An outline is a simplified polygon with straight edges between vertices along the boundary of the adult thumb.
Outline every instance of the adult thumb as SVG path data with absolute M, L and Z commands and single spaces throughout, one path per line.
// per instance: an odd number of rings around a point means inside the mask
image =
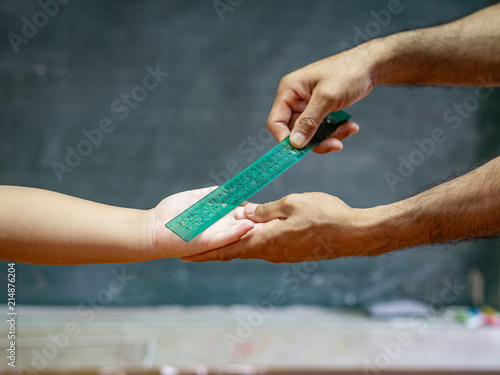
M 270 221 L 274 219 L 285 217 L 285 216 L 281 209 L 281 205 L 278 200 L 277 201 L 264 204 L 259 204 L 249 203 L 245 206 L 244 211 L 246 217 L 251 220 L 255 222 L 260 222 L 262 223 Z
M 313 93 L 312 96 L 303 113 L 299 116 L 294 125 L 290 137 L 290 141 L 293 146 L 297 148 L 302 148 L 307 145 L 315 133 L 322 121 L 330 111 L 329 110 L 329 102 L 321 95 Z

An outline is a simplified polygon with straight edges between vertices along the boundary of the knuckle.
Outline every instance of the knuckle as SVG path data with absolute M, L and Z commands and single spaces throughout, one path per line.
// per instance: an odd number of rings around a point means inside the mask
M 309 132 L 313 132 L 317 130 L 318 124 L 316 118 L 310 115 L 303 115 L 300 120 L 300 124 L 299 125 L 304 131 Z
M 267 130 L 274 134 L 275 126 L 276 128 L 275 124 L 274 120 L 273 120 L 269 118 L 267 121 Z
M 333 96 L 331 90 L 328 89 L 324 87 L 317 87 L 314 93 L 314 95 L 318 97 L 321 101 L 329 102 L 331 100 Z
M 293 80 L 292 76 L 291 78 L 292 73 L 290 73 L 282 77 L 280 81 L 279 86 L 287 86 L 289 82 Z
M 338 93 L 335 88 L 324 87 L 320 87 L 322 88 L 318 88 L 315 92 L 315 96 L 317 96 L 322 102 L 326 103 L 330 108 L 339 102 Z
M 295 202 L 297 197 L 297 194 L 291 194 L 287 196 L 286 196 L 281 199 L 281 204 L 282 210 L 286 212 L 292 212 L 295 206 Z
M 255 209 L 254 216 L 261 217 L 265 217 L 268 211 L 268 209 L 267 204 L 261 204 Z

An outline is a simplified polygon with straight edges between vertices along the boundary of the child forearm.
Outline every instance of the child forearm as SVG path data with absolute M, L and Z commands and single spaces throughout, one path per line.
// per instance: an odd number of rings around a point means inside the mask
M 136 262 L 148 259 L 146 249 L 147 235 L 145 217 L 148 211 L 109 206 L 41 189 L 9 186 L 0 186 L 0 259 L 20 262 L 53 265 L 62 265 L 96 263 Z

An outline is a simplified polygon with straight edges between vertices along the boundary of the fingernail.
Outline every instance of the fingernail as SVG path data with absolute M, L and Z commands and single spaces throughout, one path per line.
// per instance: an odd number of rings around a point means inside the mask
M 244 211 L 246 215 L 253 215 L 255 211 L 258 206 L 258 204 L 253 203 L 249 203 L 245 206 Z
M 306 139 L 305 135 L 299 132 L 296 132 L 292 134 L 290 138 L 290 141 L 293 146 L 297 148 L 301 148 L 305 146 Z

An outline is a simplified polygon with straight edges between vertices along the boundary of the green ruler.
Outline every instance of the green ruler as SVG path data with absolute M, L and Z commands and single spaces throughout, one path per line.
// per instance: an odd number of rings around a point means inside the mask
M 297 162 L 336 130 L 338 126 L 349 119 L 350 115 L 343 111 L 336 111 L 328 114 L 307 146 L 301 149 L 294 148 L 290 143 L 288 137 L 273 148 L 252 164 L 188 208 L 166 224 L 167 227 L 186 241 L 189 241 L 213 224 L 265 186 Z

